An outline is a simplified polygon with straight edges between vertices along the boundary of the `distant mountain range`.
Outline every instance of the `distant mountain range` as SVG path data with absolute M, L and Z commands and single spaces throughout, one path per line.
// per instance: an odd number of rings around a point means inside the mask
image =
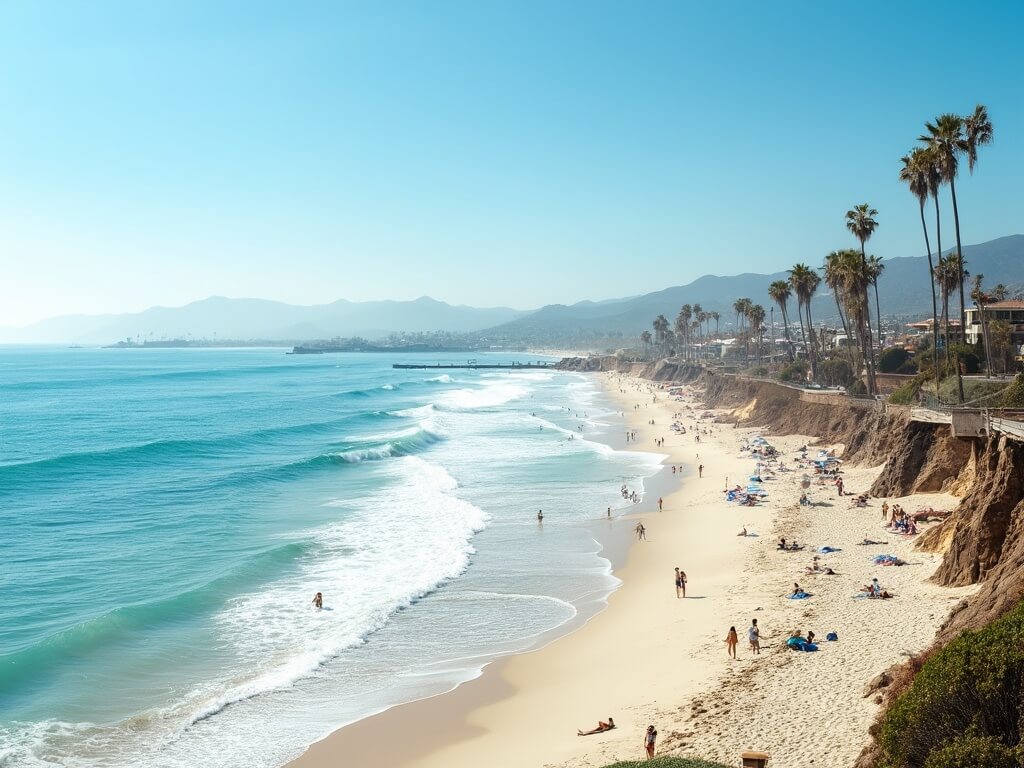
M 767 313 L 772 305 L 767 292 L 771 282 L 788 278 L 788 272 L 779 272 L 767 275 L 748 273 L 730 277 L 704 276 L 691 283 L 623 300 L 599 303 L 583 302 L 571 305 L 548 305 L 491 331 L 511 339 L 523 338 L 539 341 L 593 337 L 602 334 L 631 337 L 651 328 L 651 321 L 662 313 L 672 322 L 683 304 L 700 304 L 705 311 L 719 311 L 723 330 L 736 322 L 732 304 L 739 298 L 747 297 L 764 306 Z M 886 258 L 884 271 L 879 283 L 879 296 L 883 317 L 919 317 L 931 314 L 931 301 L 929 296 L 927 257 Z M 1024 235 L 1014 235 L 962 248 L 968 273 L 982 273 L 987 287 L 1003 282 L 1013 290 L 1024 290 Z M 810 305 L 814 322 L 837 320 L 834 298 L 823 284 Z
M 78 315 L 53 318 L 19 329 L 0 329 L 0 343 L 56 343 L 107 344 L 126 339 L 203 338 L 297 341 L 359 336 L 372 340 L 402 331 L 442 331 L 454 333 L 479 333 L 482 341 L 520 343 L 561 342 L 604 336 L 636 337 L 660 313 L 673 321 L 681 305 L 699 303 L 706 311 L 720 311 L 723 330 L 734 322 L 733 301 L 744 296 L 770 309 L 767 288 L 772 281 L 787 278 L 786 271 L 767 275 L 748 273 L 730 277 L 704 276 L 688 284 L 628 298 L 545 306 L 534 311 L 456 306 L 425 297 L 412 301 L 337 302 L 313 306 L 299 306 L 266 300 L 213 297 L 175 308 L 155 307 L 138 313 L 117 315 Z M 884 317 L 920 317 L 930 314 L 926 256 L 887 259 L 878 290 Z M 1015 291 L 1024 290 L 1024 235 L 1014 235 L 963 248 L 968 272 L 984 274 L 986 287 L 1002 282 Z M 836 314 L 833 298 L 823 286 L 811 305 L 815 320 L 834 321 Z
M 196 338 L 253 339 L 272 341 L 295 341 L 357 336 L 372 339 L 403 331 L 429 331 L 470 332 L 508 322 L 525 313 L 511 308 L 479 308 L 455 306 L 426 297 L 410 301 L 386 301 L 356 302 L 341 300 L 325 305 L 301 306 L 260 299 L 212 297 L 179 307 L 154 307 L 138 313 L 115 315 L 74 315 L 48 319 L 20 329 L 0 329 L 0 343 L 56 343 L 107 344 L 126 339 Z

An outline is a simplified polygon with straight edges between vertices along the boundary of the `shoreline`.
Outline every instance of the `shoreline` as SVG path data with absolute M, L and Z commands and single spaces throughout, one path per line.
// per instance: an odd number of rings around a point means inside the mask
M 612 714 L 621 724 L 627 715 L 603 710 L 621 710 L 621 706 L 609 701 L 598 711 L 582 703 L 593 696 L 566 688 L 579 714 L 566 711 L 566 721 L 550 727 L 547 739 L 540 739 L 536 730 L 545 728 L 548 694 L 542 694 L 536 705 L 528 704 L 536 722 L 524 726 L 536 748 L 532 756 L 523 755 L 517 728 L 504 733 L 493 728 L 489 718 L 477 723 L 477 714 L 510 705 L 517 709 L 530 690 L 549 690 L 549 684 L 536 685 L 535 666 L 546 681 L 559 676 L 577 651 L 603 659 L 608 656 L 606 629 L 620 623 L 615 604 L 633 602 L 632 592 L 650 591 L 655 580 L 661 592 L 671 579 L 671 566 L 667 575 L 654 575 L 651 563 L 637 563 L 637 552 L 652 541 L 637 543 L 631 533 L 636 518 L 657 522 L 662 548 L 672 548 L 671 510 L 675 504 L 677 524 L 683 515 L 685 489 L 699 482 L 692 460 L 683 461 L 682 447 L 691 436 L 681 437 L 668 430 L 670 412 L 681 403 L 670 404 L 662 392 L 658 403 L 634 410 L 635 396 L 622 394 L 607 375 L 595 379 L 604 394 L 623 412 L 623 428 L 638 432 L 638 442 L 623 445 L 621 440 L 601 440 L 615 449 L 666 453 L 673 442 L 678 443 L 675 457 L 670 455 L 663 463 L 685 465 L 678 477 L 665 470 L 646 481 L 644 503 L 612 520 L 629 531 L 630 543 L 620 562 L 601 539 L 602 555 L 611 561 L 614 575 L 622 582 L 600 609 L 576 627 L 523 652 L 501 657 L 487 664 L 477 677 L 442 694 L 399 705 L 341 728 L 315 744 L 289 765 L 295 768 L 317 768 L 336 762 L 339 756 L 358 754 L 362 766 L 423 766 L 464 764 L 487 755 L 487 764 L 517 766 L 568 759 L 591 751 L 595 744 L 575 737 L 575 728 Z M 509 738 L 516 752 L 498 756 L 487 738 Z M 715 601 L 696 599 L 688 601 L 702 615 L 708 612 Z M 619 681 L 619 697 L 632 687 L 632 672 L 625 672 Z M 601 676 L 576 673 L 572 678 L 589 677 L 599 690 L 607 686 Z M 621 726 L 611 737 L 639 743 L 639 737 L 624 739 L 628 729 Z M 665 498 L 665 512 L 658 513 L 656 507 L 657 492 Z M 640 388 L 656 390 L 653 384 L 633 379 Z M 666 447 L 654 446 L 654 437 L 666 437 Z M 707 678 L 697 671 L 690 683 L 702 682 Z M 404 733 L 402 740 L 387 739 L 384 734 Z M 652 413 L 657 423 L 653 428 L 645 423 Z M 630 578 L 631 572 L 646 571 L 643 578 Z M 622 667 L 628 667 L 628 650 L 624 651 Z M 662 658 L 661 652 L 650 656 L 651 664 Z M 713 450 L 707 443 L 705 454 Z M 461 752 L 469 749 L 474 757 Z M 704 643 L 702 635 L 694 641 Z
M 497 659 L 475 679 L 445 694 L 396 707 L 334 732 L 289 765 L 298 768 L 325 768 L 347 755 L 358 755 L 361 767 L 449 768 L 454 765 L 597 767 L 642 756 L 641 737 L 648 722 L 660 731 L 658 753 L 710 759 L 733 765 L 744 748 L 768 751 L 776 768 L 848 768 L 869 739 L 868 728 L 878 709 L 874 698 L 862 695 L 865 684 L 883 670 L 928 646 L 952 605 L 974 590 L 941 588 L 927 581 L 941 556 L 914 551 L 911 541 L 879 530 L 878 498 L 863 510 L 836 498 L 831 486 L 811 486 L 812 507 L 797 504 L 803 470 L 781 472 L 767 483 L 768 501 L 753 509 L 724 502 L 721 489 L 744 481 L 756 461 L 739 450 L 739 442 L 760 430 L 718 424 L 699 447 L 705 478 L 685 472 L 665 498 L 665 512 L 639 510 L 621 520 L 645 519 L 649 541 L 633 541 L 615 575 L 621 582 L 603 609 L 578 628 L 538 648 Z M 629 375 L 601 373 L 597 379 L 639 435 L 635 448 L 668 453 L 667 462 L 689 466 L 697 460 L 689 416 L 686 437 L 668 431 L 670 414 L 686 407 L 672 402 L 658 384 Z M 824 558 L 838 577 L 804 573 L 813 553 L 778 553 L 773 542 L 781 535 L 817 546 L 828 543 L 841 550 Z M 783 643 L 792 630 L 838 631 L 840 642 L 823 644 L 818 654 L 793 653 Z M 898 595 L 894 601 L 857 601 L 854 591 L 877 576 Z M 880 467 L 843 467 L 849 491 L 866 490 L 881 471 Z M 790 465 L 799 445 L 816 443 L 815 437 L 791 435 L 769 438 Z M 677 602 L 670 583 L 675 564 L 690 574 L 690 596 Z M 748 652 L 744 630 L 754 616 L 762 628 L 762 656 Z M 949 494 L 922 494 L 889 501 L 940 506 L 956 503 Z M 619 728 L 581 740 L 574 732 L 612 715 Z M 870 558 L 888 551 L 910 561 L 910 567 L 879 569 Z M 738 660 L 727 660 L 723 640 L 729 626 L 736 626 L 741 640 Z M 791 602 L 784 597 L 796 579 L 816 595 L 812 600 Z M 884 547 L 855 547 L 867 537 L 888 541 Z M 653 447 L 654 437 L 666 437 L 665 447 Z M 699 397 L 686 403 L 699 415 Z M 755 536 L 738 537 L 742 525 Z

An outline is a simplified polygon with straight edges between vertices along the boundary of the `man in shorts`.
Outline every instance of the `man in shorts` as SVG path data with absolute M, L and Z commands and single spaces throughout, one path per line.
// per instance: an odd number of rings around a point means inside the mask
M 748 636 L 751 652 L 758 655 L 760 654 L 760 648 L 759 639 L 760 631 L 757 625 L 757 618 L 752 619 L 752 623 L 748 630 Z

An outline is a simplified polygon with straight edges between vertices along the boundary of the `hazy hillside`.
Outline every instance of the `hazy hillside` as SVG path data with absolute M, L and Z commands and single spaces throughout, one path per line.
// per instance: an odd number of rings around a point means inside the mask
M 49 319 L 21 329 L 0 329 L 0 343 L 109 343 L 130 337 L 159 338 L 187 337 L 233 339 L 306 340 L 357 335 L 372 339 L 401 331 L 475 332 L 486 329 L 489 340 L 522 343 L 572 340 L 603 335 L 620 335 L 631 338 L 650 327 L 652 319 L 662 313 L 672 321 L 683 304 L 699 304 L 707 311 L 719 311 L 723 330 L 735 321 L 732 305 L 737 298 L 748 297 L 770 309 L 767 291 L 770 282 L 788 277 L 782 271 L 769 275 L 747 274 L 725 277 L 707 275 L 688 284 L 628 298 L 550 305 L 529 313 L 502 307 L 485 309 L 451 305 L 425 297 L 413 301 L 337 302 L 323 305 L 299 306 L 266 300 L 213 297 L 181 307 L 155 307 L 132 315 L 68 316 Z M 883 316 L 926 316 L 930 310 L 925 256 L 885 259 L 885 271 L 878 287 Z M 969 273 L 983 273 L 987 287 L 1000 282 L 1018 290 L 1024 287 L 1024 234 L 963 247 Z M 836 315 L 833 298 L 824 285 L 811 306 L 815 320 L 832 321 Z
M 180 307 L 155 307 L 134 314 L 95 316 L 68 316 L 49 319 L 21 329 L 0 329 L 0 343 L 109 343 L 130 337 L 158 338 L 182 338 L 190 335 L 199 338 L 287 340 L 303 340 L 341 336 L 379 337 L 394 332 L 410 330 L 463 332 L 477 330 L 509 321 L 524 313 L 508 308 L 478 308 L 451 305 L 425 297 L 412 301 L 351 302 L 342 300 L 327 305 L 299 306 L 259 299 L 238 299 L 212 297 Z
M 736 322 L 732 304 L 737 298 L 748 297 L 769 311 L 772 305 L 766 293 L 770 282 L 788 277 L 785 271 L 769 275 L 745 274 L 728 277 L 704 276 L 691 283 L 624 300 L 599 304 L 588 302 L 572 305 L 550 305 L 491 330 L 497 337 L 553 340 L 598 334 L 621 334 L 630 338 L 649 328 L 653 318 L 662 313 L 672 322 L 683 304 L 700 304 L 705 311 L 719 311 L 722 329 Z M 930 313 L 931 307 L 927 277 L 928 269 L 926 256 L 885 259 L 885 270 L 879 284 L 879 295 L 883 316 L 923 316 Z M 1013 235 L 977 245 L 965 246 L 963 250 L 968 272 L 984 274 L 986 287 L 1001 282 L 1018 289 L 1024 286 L 1024 235 Z M 823 285 L 811 305 L 814 320 L 835 320 L 836 312 L 833 296 Z

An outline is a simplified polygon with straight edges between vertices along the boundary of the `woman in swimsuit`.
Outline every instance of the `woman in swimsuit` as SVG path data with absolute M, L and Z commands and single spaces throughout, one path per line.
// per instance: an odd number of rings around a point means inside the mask
M 312 603 L 318 610 L 323 608 L 323 597 L 321 592 L 317 592 L 312 601 Z
M 599 722 L 596 728 L 585 732 L 578 729 L 578 736 L 592 735 L 598 733 L 604 732 L 615 728 L 613 717 L 609 717 L 608 722 L 600 721 Z
M 728 654 L 731 658 L 736 659 L 736 650 L 738 643 L 738 637 L 736 629 L 733 625 L 729 630 L 725 640 Z

